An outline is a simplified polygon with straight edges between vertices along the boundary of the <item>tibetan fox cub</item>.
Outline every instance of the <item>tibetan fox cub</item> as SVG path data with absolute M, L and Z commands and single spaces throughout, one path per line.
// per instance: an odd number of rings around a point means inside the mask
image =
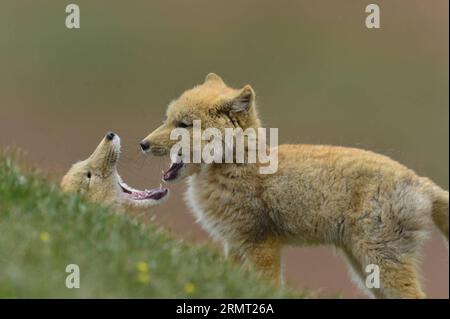
M 83 161 L 78 162 L 73 165 L 63 178 L 61 182 L 61 187 L 63 191 L 68 192 L 81 193 L 90 201 L 112 206 L 127 212 L 142 212 L 153 206 L 157 205 L 168 197 L 168 189 L 163 188 L 159 188 L 141 191 L 133 188 L 124 183 L 117 171 L 117 165 L 119 158 L 121 145 L 119 136 L 110 131 L 102 140 L 90 157 Z
M 420 247 L 429 233 L 430 224 L 434 223 L 448 241 L 449 205 L 449 194 L 427 178 L 421 177 L 411 170 L 388 157 L 360 149 L 319 145 L 280 145 L 278 149 L 278 169 L 274 174 L 259 174 L 260 163 L 196 163 L 173 162 L 162 178 L 169 181 L 187 178 L 188 187 L 186 199 L 198 221 L 213 238 L 223 243 L 225 253 L 234 259 L 251 262 L 269 278 L 277 282 L 281 279 L 280 252 L 283 245 L 323 244 L 335 246 L 341 251 L 359 281 L 365 283 L 366 265 L 378 265 L 380 287 L 369 290 L 374 297 L 389 298 L 425 298 L 418 280 L 418 260 Z M 257 129 L 261 126 L 256 107 L 254 90 L 248 85 L 238 89 L 230 88 L 217 74 L 209 74 L 202 84 L 186 91 L 169 105 L 164 123 L 141 141 L 141 148 L 147 153 L 166 156 L 177 141 L 170 138 L 171 132 L 176 126 L 192 130 L 193 120 L 201 120 L 201 128 L 217 128 L 222 131 L 226 128 Z

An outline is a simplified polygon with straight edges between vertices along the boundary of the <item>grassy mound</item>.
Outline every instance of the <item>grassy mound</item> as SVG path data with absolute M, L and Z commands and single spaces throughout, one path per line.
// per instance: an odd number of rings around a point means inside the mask
M 92 297 L 109 298 L 265 298 L 303 297 L 299 293 L 278 289 L 261 280 L 256 272 L 246 271 L 223 260 L 217 252 L 205 246 L 191 245 L 176 240 L 164 231 L 153 226 L 143 226 L 127 217 L 100 206 L 87 203 L 78 196 L 62 194 L 54 183 L 47 181 L 34 172 L 23 174 L 12 157 L 0 156 L 0 298 L 18 297 L 23 298 L 88 298 Z M 70 289 L 66 288 L 66 267 L 70 263 L 80 267 L 80 289 Z

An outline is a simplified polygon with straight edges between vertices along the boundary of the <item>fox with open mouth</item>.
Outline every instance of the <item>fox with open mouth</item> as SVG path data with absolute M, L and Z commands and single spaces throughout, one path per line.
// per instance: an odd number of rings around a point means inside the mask
M 386 156 L 361 149 L 325 145 L 287 144 L 278 146 L 278 170 L 272 174 L 260 174 L 260 163 L 190 163 L 173 161 L 163 175 L 163 181 L 187 180 L 186 201 L 199 222 L 212 238 L 222 243 L 225 255 L 235 260 L 251 263 L 269 279 L 277 283 L 282 282 L 281 249 L 288 245 L 327 245 L 336 247 L 347 261 L 356 281 L 365 287 L 367 266 L 379 266 L 380 286 L 376 289 L 366 289 L 369 295 L 379 298 L 425 298 L 420 281 L 418 262 L 422 246 L 428 236 L 432 223 L 436 226 L 448 244 L 449 228 L 449 193 L 427 178 L 419 176 L 412 170 Z M 154 155 L 167 155 L 178 141 L 172 138 L 173 130 L 181 127 L 193 133 L 195 120 L 201 120 L 203 130 L 213 128 L 223 131 L 228 128 L 259 129 L 261 125 L 255 100 L 255 92 L 249 84 L 237 89 L 230 87 L 216 74 L 210 72 L 202 84 L 186 91 L 168 106 L 165 121 L 139 143 L 143 152 Z M 195 141 L 190 133 L 191 144 Z
M 102 140 L 90 157 L 85 160 L 75 163 L 66 174 L 61 181 L 61 189 L 65 192 L 79 193 L 86 197 L 90 201 L 112 206 L 127 211 L 139 212 L 144 211 L 153 206 L 158 205 L 168 197 L 169 190 L 163 187 L 146 190 L 137 190 L 127 185 L 122 179 L 118 173 L 117 166 L 119 160 L 121 144 L 119 135 L 109 131 Z

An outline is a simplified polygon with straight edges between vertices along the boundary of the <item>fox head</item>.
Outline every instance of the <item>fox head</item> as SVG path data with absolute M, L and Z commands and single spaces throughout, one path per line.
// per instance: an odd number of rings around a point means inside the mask
M 160 188 L 142 191 L 132 188 L 124 183 L 118 173 L 117 168 L 120 152 L 121 145 L 119 136 L 114 133 L 109 132 L 101 141 L 93 153 L 85 160 L 75 163 L 66 174 L 61 181 L 61 189 L 65 192 L 80 193 L 90 201 L 108 205 L 112 205 L 126 210 L 133 209 L 142 210 L 158 204 L 166 198 L 169 190 Z
M 177 128 L 184 128 L 190 130 L 191 142 L 193 137 L 192 130 L 194 120 L 201 120 L 201 130 L 208 128 L 217 128 L 223 133 L 225 128 L 240 128 L 243 130 L 250 128 L 258 129 L 260 125 L 255 103 L 255 92 L 249 84 L 237 89 L 227 86 L 220 76 L 210 72 L 206 77 L 203 83 L 191 89 L 184 92 L 181 96 L 170 103 L 167 109 L 166 118 L 162 125 L 155 130 L 142 140 L 140 144 L 143 151 L 157 156 L 169 154 L 171 148 L 177 141 L 170 138 L 171 132 Z M 190 175 L 200 168 L 195 164 L 173 163 L 162 179 L 170 181 L 186 176 Z

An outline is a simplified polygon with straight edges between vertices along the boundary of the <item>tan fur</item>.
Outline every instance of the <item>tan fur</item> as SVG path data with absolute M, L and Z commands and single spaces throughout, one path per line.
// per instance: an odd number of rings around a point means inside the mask
M 167 198 L 167 190 L 156 190 L 159 191 L 165 191 L 166 195 L 157 200 L 153 199 L 137 200 L 124 192 L 122 187 L 126 187 L 129 191 L 139 191 L 130 187 L 123 182 L 117 171 L 117 165 L 120 153 L 120 138 L 116 134 L 112 140 L 104 137 L 90 157 L 83 161 L 78 162 L 73 165 L 63 178 L 60 185 L 63 192 L 77 193 L 81 194 L 90 201 L 114 207 L 134 214 L 145 212 L 151 207 L 159 204 Z
M 188 177 L 187 202 L 200 223 L 213 238 L 223 243 L 227 254 L 235 258 L 251 261 L 269 277 L 276 282 L 280 282 L 280 249 L 284 245 L 326 244 L 336 246 L 343 251 L 359 281 L 365 281 L 365 267 L 371 263 L 380 266 L 381 288 L 369 291 L 377 297 L 398 298 L 420 298 L 425 297 L 417 278 L 417 262 L 420 247 L 428 236 L 429 224 L 433 220 L 448 239 L 448 194 L 429 180 L 418 176 L 411 170 L 388 157 L 359 149 L 340 147 L 312 145 L 280 145 L 279 150 L 279 167 L 276 173 L 269 175 L 259 174 L 258 164 L 186 164 L 180 177 Z M 170 132 L 180 121 L 187 122 L 197 119 L 202 120 L 202 128 L 211 127 L 222 129 L 228 127 L 260 127 L 260 121 L 257 115 L 254 90 L 248 85 L 236 90 L 229 87 L 216 74 L 209 74 L 203 84 L 185 92 L 168 106 L 166 122 L 144 139 L 150 143 L 150 152 L 155 155 L 165 155 L 176 141 L 169 140 Z M 235 105 L 242 106 L 242 101 L 249 101 L 249 107 L 237 109 Z

